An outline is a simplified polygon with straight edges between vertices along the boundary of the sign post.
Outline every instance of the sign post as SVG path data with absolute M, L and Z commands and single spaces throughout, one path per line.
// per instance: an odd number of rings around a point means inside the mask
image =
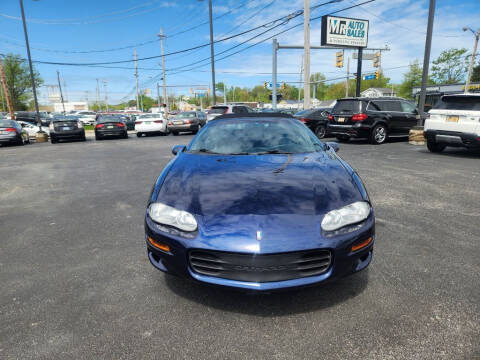
M 367 47 L 368 43 L 368 37 L 369 21 L 367 20 L 340 17 L 325 15 L 322 19 L 321 46 L 326 46 L 331 45 L 341 47 L 347 47 L 358 48 L 357 72 L 356 83 L 356 97 L 360 96 L 362 62 L 363 54 L 363 48 Z

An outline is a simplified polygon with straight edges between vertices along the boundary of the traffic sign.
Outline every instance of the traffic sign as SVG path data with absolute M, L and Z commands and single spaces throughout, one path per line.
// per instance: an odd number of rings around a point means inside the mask
M 363 76 L 363 80 L 369 80 L 376 79 L 376 75 L 374 74 L 370 74 L 372 75 L 365 75 Z
M 272 83 L 268 83 L 268 89 L 272 89 L 273 88 Z M 278 82 L 276 85 L 276 88 L 280 88 L 281 86 L 280 82 L 279 84 Z
M 199 97 L 205 97 L 205 93 L 196 93 L 196 96 Z

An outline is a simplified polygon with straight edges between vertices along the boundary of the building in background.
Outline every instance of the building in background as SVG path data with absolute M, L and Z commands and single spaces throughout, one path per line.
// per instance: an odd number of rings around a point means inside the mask
M 55 102 L 53 105 L 55 113 L 56 112 L 63 112 L 65 108 L 65 112 L 75 111 L 88 110 L 88 103 L 86 102 L 65 102 L 64 101 L 63 106 L 61 102 Z
M 397 96 L 397 93 L 391 88 L 373 88 L 373 87 L 365 90 L 359 94 L 363 97 L 389 97 L 393 96 L 393 97 Z

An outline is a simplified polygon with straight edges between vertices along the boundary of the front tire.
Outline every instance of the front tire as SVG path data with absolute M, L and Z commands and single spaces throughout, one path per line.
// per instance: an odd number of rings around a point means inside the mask
M 172 131 L 172 133 L 174 136 L 178 136 L 179 134 L 179 132 L 177 131 Z
M 372 144 L 379 145 L 385 143 L 388 137 L 388 132 L 386 126 L 383 124 L 378 124 L 373 128 L 371 133 L 370 136 L 370 141 Z
M 138 137 L 142 137 L 143 134 L 139 132 L 137 132 L 136 135 Z
M 427 147 L 430 152 L 437 153 L 442 152 L 446 147 L 446 145 L 444 144 L 440 144 L 432 140 L 427 139 Z
M 326 129 L 325 125 L 320 125 L 316 127 L 314 132 L 317 137 L 317 138 L 321 139 L 325 137 L 326 133 Z

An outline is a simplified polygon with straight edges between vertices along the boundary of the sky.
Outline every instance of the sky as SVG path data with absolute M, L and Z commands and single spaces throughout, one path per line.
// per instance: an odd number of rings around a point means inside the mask
M 90 0 L 76 1 L 54 0 L 24 0 L 32 57 L 34 61 L 83 64 L 132 60 L 135 48 L 139 59 L 153 56 L 157 58 L 138 61 L 140 89 L 150 89 L 150 95 L 156 96 L 157 82 L 161 84 L 160 43 L 158 33 L 163 27 L 166 54 L 209 43 L 208 0 Z M 423 61 L 429 0 L 377 0 L 339 13 L 335 15 L 370 20 L 368 47 L 377 48 L 388 46 L 391 50 L 382 53 L 382 66 L 385 76 L 391 78 L 394 83 L 400 83 L 409 64 L 416 59 Z M 216 58 L 216 82 L 223 81 L 229 86 L 252 87 L 271 80 L 272 56 L 272 39 L 252 47 L 256 43 L 294 25 L 303 23 L 303 14 L 285 23 L 277 22 L 249 33 L 216 43 L 215 48 Z M 104 98 L 105 83 L 110 104 L 134 98 L 135 82 L 133 61 L 100 67 L 57 65 L 34 63 L 47 86 L 57 84 L 57 71 L 59 71 L 66 98 L 71 101 L 95 100 L 97 79 L 100 84 L 100 97 Z M 213 0 L 214 39 L 229 37 L 285 16 L 303 8 L 303 0 Z M 431 59 L 435 59 L 444 49 L 466 47 L 471 53 L 474 37 L 471 32 L 462 32 L 464 25 L 476 30 L 480 16 L 480 0 L 437 0 L 434 25 Z M 191 86 L 211 86 L 210 63 L 208 59 L 211 47 L 206 47 L 165 57 L 166 78 L 169 94 L 188 95 Z M 15 53 L 27 58 L 19 2 L 14 0 L 0 2 L 0 53 Z M 345 68 L 334 68 L 335 50 L 311 50 L 311 72 L 322 72 L 330 82 L 346 74 L 346 58 L 351 57 L 353 50 L 345 51 Z M 282 50 L 278 52 L 278 81 L 299 82 L 303 50 Z M 322 6 L 328 0 L 310 0 L 310 6 L 322 5 L 311 11 L 311 19 L 361 3 L 366 0 L 345 0 Z M 280 45 L 303 45 L 303 24 L 277 36 Z M 311 21 L 311 45 L 320 46 L 321 19 Z M 47 104 L 47 89 L 43 86 L 40 90 L 40 103 Z M 364 61 L 363 72 L 375 71 L 370 61 Z M 351 60 L 350 72 L 356 71 L 356 60 Z M 249 39 L 263 32 L 257 39 Z

